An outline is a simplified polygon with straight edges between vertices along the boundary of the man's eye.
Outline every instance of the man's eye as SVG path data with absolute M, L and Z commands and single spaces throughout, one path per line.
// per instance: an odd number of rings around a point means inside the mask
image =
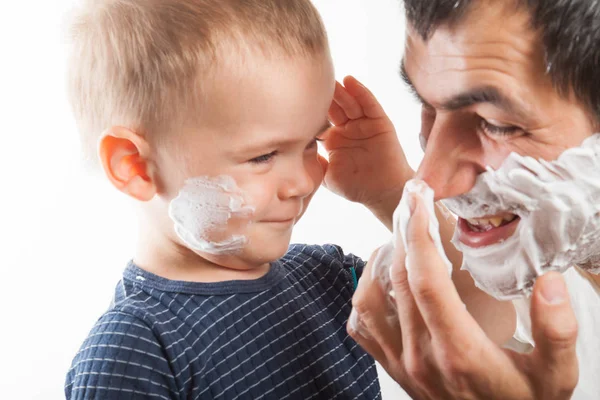
M 490 123 L 483 118 L 481 121 L 481 129 L 487 134 L 494 136 L 506 136 L 513 135 L 521 131 L 521 128 L 513 126 L 498 126 Z
M 254 164 L 261 164 L 266 163 L 273 159 L 277 153 L 277 151 L 273 151 L 273 152 L 259 156 L 248 161 L 251 163 Z

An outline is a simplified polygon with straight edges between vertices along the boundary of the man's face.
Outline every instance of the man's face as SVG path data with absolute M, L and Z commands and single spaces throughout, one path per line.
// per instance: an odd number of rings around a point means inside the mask
M 404 75 L 423 104 L 421 134 L 426 153 L 417 175 L 435 190 L 436 200 L 464 195 L 474 187 L 477 178 L 488 166 L 497 170 L 511 152 L 549 161 L 556 160 L 566 149 L 579 146 L 585 138 L 593 134 L 595 126 L 582 104 L 569 94 L 560 95 L 552 84 L 544 59 L 543 48 L 539 33 L 531 30 L 528 12 L 499 1 L 486 1 L 475 5 L 466 17 L 453 26 L 441 25 L 426 42 L 414 31 L 409 28 L 403 65 Z M 480 211 L 476 216 L 466 211 L 459 221 L 459 240 L 465 246 L 474 249 L 498 244 L 513 236 L 522 221 L 508 210 L 499 210 L 491 205 L 492 215 Z

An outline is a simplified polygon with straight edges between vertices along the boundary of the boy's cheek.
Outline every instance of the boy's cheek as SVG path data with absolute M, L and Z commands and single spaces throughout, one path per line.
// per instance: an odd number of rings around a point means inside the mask
M 315 185 L 315 190 L 314 188 L 313 194 L 317 191 L 319 187 L 323 182 L 326 171 L 328 166 L 328 162 L 325 158 L 318 154 L 317 155 L 316 159 L 310 163 L 308 167 L 309 171 Z
M 314 188 L 311 194 L 304 199 L 304 208 L 306 209 L 313 197 L 319 189 L 320 188 L 324 178 L 324 171 L 323 169 L 319 169 L 313 176 Z
M 319 161 L 313 169 L 311 173 L 311 177 L 314 183 L 314 188 L 311 194 L 304 199 L 303 200 L 303 208 L 302 212 L 299 216 L 296 221 L 297 222 L 299 221 L 306 211 L 312 199 L 320 187 L 323 182 L 324 176 L 327 168 L 323 166 L 319 159 Z
M 273 198 L 276 194 L 276 189 L 268 179 L 240 179 L 238 185 L 243 196 L 247 204 L 251 205 L 254 208 L 255 212 L 251 219 L 255 220 L 264 217 L 265 209 L 267 209 Z
M 328 164 L 326 160 L 320 157 L 319 157 L 315 165 L 314 169 L 314 173 L 311 174 L 313 178 L 314 185 L 314 189 L 308 200 L 313 196 L 323 183 Z

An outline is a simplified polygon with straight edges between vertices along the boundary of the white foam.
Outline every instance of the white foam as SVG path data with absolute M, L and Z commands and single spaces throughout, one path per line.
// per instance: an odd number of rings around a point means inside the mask
M 581 146 L 565 150 L 556 161 L 549 162 L 511 153 L 496 172 L 490 168 L 478 177 L 475 185 L 469 193 L 442 201 L 451 211 L 463 218 L 476 218 L 508 212 L 518 215 L 520 219 L 515 233 L 505 241 L 481 248 L 472 248 L 458 241 L 458 230 L 452 242 L 463 254 L 463 268 L 469 271 L 480 288 L 499 299 L 511 299 L 530 294 L 536 277 L 552 270 L 563 272 L 574 264 L 594 273 L 600 273 L 600 133 L 585 140 Z
M 411 215 L 409 203 L 409 198 L 411 194 L 419 196 L 423 205 L 425 206 L 428 216 L 428 232 L 437 250 L 439 256 L 446 266 L 450 276 L 452 272 L 452 264 L 448 259 L 444 251 L 439 231 L 439 223 L 435 214 L 434 193 L 427 183 L 421 180 L 414 179 L 408 181 L 405 185 L 402 197 L 393 215 L 393 233 L 391 242 L 380 248 L 374 261 L 372 267 L 372 278 L 378 277 L 380 280 L 385 290 L 391 290 L 391 284 L 389 280 L 389 276 L 393 259 L 395 246 L 400 243 L 407 249 L 407 230 Z M 404 263 L 409 275 L 412 267 L 410 261 L 407 257 Z M 389 292 L 393 296 L 394 292 Z
M 437 250 L 439 256 L 446 266 L 450 275 L 452 272 L 452 264 L 448 259 L 444 251 L 439 231 L 439 223 L 435 214 L 434 197 L 434 192 L 424 181 L 416 179 L 408 181 L 405 185 L 401 201 L 394 213 L 394 237 L 393 242 L 397 243 L 397 236 L 399 231 L 405 249 L 408 249 L 407 238 L 407 231 L 409 222 L 412 215 L 409 206 L 409 195 L 411 194 L 419 196 L 428 213 L 428 232 Z M 410 268 L 408 261 L 406 267 L 410 274 Z
M 240 226 L 246 226 L 250 223 L 249 218 L 255 209 L 246 203 L 246 199 L 233 178 L 229 176 L 218 176 L 216 177 L 199 177 L 188 179 L 176 198 L 169 204 L 169 215 L 175 226 L 175 231 L 178 236 L 190 249 L 200 252 L 216 255 L 234 254 L 240 252 L 248 243 L 247 237 L 241 233 L 231 231 L 243 231 Z M 229 227 L 231 219 L 237 219 L 238 225 L 236 230 Z

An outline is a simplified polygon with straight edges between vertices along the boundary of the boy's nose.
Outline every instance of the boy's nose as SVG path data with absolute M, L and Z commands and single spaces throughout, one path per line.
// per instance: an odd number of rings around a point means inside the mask
M 285 179 L 281 187 L 280 196 L 285 199 L 298 197 L 299 198 L 303 198 L 308 196 L 314 192 L 316 183 L 306 167 L 302 166 L 303 167 L 294 169 Z

